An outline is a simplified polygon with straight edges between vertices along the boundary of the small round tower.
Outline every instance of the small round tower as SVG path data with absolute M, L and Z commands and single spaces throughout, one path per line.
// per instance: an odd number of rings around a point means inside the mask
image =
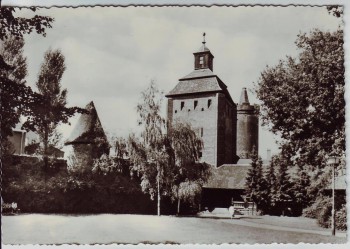
M 249 159 L 254 147 L 258 154 L 259 140 L 259 119 L 258 115 L 259 111 L 259 107 L 256 105 L 251 105 L 248 98 L 247 89 L 243 88 L 241 93 L 239 105 L 238 103 L 237 108 L 237 155 L 242 159 Z

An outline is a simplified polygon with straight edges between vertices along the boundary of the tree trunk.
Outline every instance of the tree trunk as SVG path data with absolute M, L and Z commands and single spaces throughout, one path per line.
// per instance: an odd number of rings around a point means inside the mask
M 47 156 L 48 152 L 48 136 L 49 130 L 48 132 L 48 127 L 45 127 L 44 142 L 43 140 L 44 146 L 44 168 L 47 169 L 48 167 L 48 154 Z
M 160 171 L 159 164 L 157 164 L 157 172 L 158 170 L 157 175 L 157 215 L 160 216 L 160 203 L 161 199 L 160 190 Z
M 178 196 L 177 210 L 177 215 L 181 214 L 180 213 L 180 203 L 181 201 L 179 197 Z

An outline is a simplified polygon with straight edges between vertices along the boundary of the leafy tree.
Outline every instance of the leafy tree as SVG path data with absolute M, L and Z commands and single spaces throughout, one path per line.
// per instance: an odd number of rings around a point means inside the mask
M 13 36 L 11 36 L 0 43 L 0 58 L 2 61 L 0 69 L 2 86 L 1 89 L 1 117 L 2 121 L 1 130 L 1 141 L 6 140 L 7 136 L 12 135 L 12 130 L 19 121 L 22 112 L 20 111 L 26 109 L 27 96 L 32 94 L 31 89 L 25 85 L 25 78 L 27 75 L 27 66 L 26 59 L 23 55 L 24 39 L 17 39 Z
M 209 164 L 199 162 L 200 154 L 203 145 L 202 140 L 198 137 L 196 133 L 189 124 L 177 122 L 172 125 L 168 132 L 168 135 L 174 155 L 174 166 L 173 195 L 173 199 L 177 199 L 178 203 L 177 208 L 177 213 L 180 214 L 180 206 L 181 200 L 194 203 L 197 202 L 201 192 L 201 188 L 208 179 L 211 173 L 211 168 Z
M 77 112 L 84 112 L 83 109 L 75 107 L 66 108 L 67 100 L 66 102 L 67 93 L 66 89 L 61 90 L 61 79 L 66 68 L 64 62 L 64 55 L 58 50 L 54 51 L 48 50 L 45 54 L 43 63 L 41 67 L 37 83 L 36 84 L 38 88 L 40 98 L 32 104 L 32 115 L 27 117 L 27 121 L 22 126 L 28 129 L 34 130 L 38 133 L 43 146 L 43 152 L 46 168 L 48 165 L 48 151 L 50 147 L 55 147 L 60 139 L 61 135 L 57 132 L 57 126 L 62 123 L 69 123 L 68 119 L 73 116 Z
M 257 152 L 255 148 L 254 147 L 251 156 L 251 167 L 248 171 L 246 179 L 246 185 L 245 189 L 246 191 L 246 195 L 252 199 L 257 205 L 257 206 L 260 210 L 265 211 L 267 203 L 266 204 L 267 196 L 267 183 L 264 177 L 263 172 L 263 165 L 261 158 L 259 158 Z
M 46 36 L 45 30 L 52 27 L 51 25 L 54 19 L 48 16 L 42 16 L 36 15 L 31 18 L 15 17 L 15 11 L 23 9 L 20 7 L 12 7 L 8 6 L 2 7 L 0 2 L 0 27 L 1 25 L 0 34 L 0 40 L 4 40 L 8 38 L 10 34 L 18 38 L 23 38 L 23 34 L 30 34 L 34 30 L 39 34 Z M 37 7 L 30 7 L 29 9 L 34 12 L 39 8 Z
M 162 94 L 157 87 L 154 81 L 152 81 L 149 87 L 141 93 L 141 101 L 137 106 L 137 111 L 139 115 L 139 125 L 142 126 L 141 139 L 137 138 L 135 135 L 131 135 L 128 142 L 132 174 L 136 173 L 141 178 L 141 186 L 143 191 L 150 194 L 151 198 L 154 199 L 157 195 L 157 214 L 160 215 L 161 196 L 170 194 L 171 190 L 171 183 L 173 178 L 171 164 L 171 156 L 169 144 L 166 133 L 166 124 L 164 119 L 161 115 Z
M 12 135 L 12 130 L 20 120 L 19 120 L 22 113 L 28 110 L 31 103 L 36 102 L 36 95 L 32 92 L 31 88 L 25 85 L 25 78 L 27 74 L 26 61 L 25 57 L 23 55 L 23 47 L 24 43 L 22 35 L 31 33 L 34 29 L 39 34 L 46 35 L 45 30 L 47 28 L 51 28 L 51 24 L 54 20 L 52 17 L 35 15 L 34 17 L 30 18 L 15 17 L 14 14 L 17 8 L 13 7 L 1 7 L 0 10 L 0 47 L 0 71 L 1 93 L 0 105 L 1 111 L 1 152 L 4 148 L 3 145 L 7 143 L 7 137 Z M 31 11 L 36 11 L 37 7 L 31 7 Z
M 298 163 L 315 167 L 325 167 L 324 156 L 336 150 L 341 155 L 345 150 L 345 131 L 344 66 L 343 31 L 340 29 L 334 32 L 324 32 L 316 29 L 308 34 L 299 34 L 295 44 L 300 51 L 298 58 L 293 58 L 289 56 L 284 60 L 280 60 L 277 66 L 265 68 L 257 84 L 256 91 L 258 97 L 262 102 L 262 117 L 264 125 L 269 125 L 272 132 L 282 137 L 282 147 L 289 152 L 289 157 L 293 157 Z

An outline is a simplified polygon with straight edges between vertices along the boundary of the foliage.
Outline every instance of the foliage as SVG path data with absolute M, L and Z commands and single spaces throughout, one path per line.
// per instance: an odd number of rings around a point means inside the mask
M 300 208 L 305 208 L 309 205 L 311 200 L 311 196 L 309 195 L 309 191 L 311 183 L 310 178 L 306 169 L 300 165 L 299 164 L 298 171 L 296 176 L 293 180 L 292 178 L 292 183 L 293 183 L 291 191 L 292 191 L 293 201 L 298 204 L 300 204 Z
M 258 156 L 257 152 L 255 148 L 254 147 L 251 156 L 251 167 L 248 171 L 246 179 L 246 185 L 245 189 L 247 197 L 248 197 L 257 204 L 257 208 L 261 210 L 261 211 L 265 211 L 267 207 L 267 202 L 268 196 L 267 186 L 268 184 L 265 179 L 263 173 L 262 164 L 262 160 Z
M 288 209 L 293 201 L 294 198 L 292 190 L 293 184 L 289 175 L 287 171 L 288 171 L 288 161 L 283 154 L 282 152 L 276 159 L 275 162 L 277 166 L 278 164 L 277 183 L 277 189 L 274 201 L 279 208 L 281 211 L 282 209 L 282 215 Z
M 343 16 L 343 7 L 338 5 L 329 5 L 331 6 L 327 6 L 327 11 L 334 16 L 338 18 Z
M 124 167 L 123 167 L 125 164 L 128 165 L 126 161 L 120 158 L 116 157 L 111 157 L 106 154 L 104 154 L 98 159 L 94 159 L 92 171 L 92 173 L 99 174 L 103 174 L 105 175 L 113 173 L 114 174 L 123 172 Z
M 137 111 L 139 115 L 139 125 L 142 126 L 141 139 L 140 139 L 133 135 L 129 136 L 128 143 L 132 174 L 136 173 L 140 177 L 142 190 L 147 193 L 149 193 L 152 199 L 157 195 L 157 212 L 160 216 L 160 204 L 161 196 L 171 194 L 171 183 L 173 178 L 172 174 L 171 159 L 171 153 L 168 153 L 170 149 L 166 134 L 166 127 L 164 118 L 161 115 L 162 94 L 159 90 L 154 82 L 152 81 L 149 87 L 141 93 L 141 101 L 137 106 Z
M 303 210 L 303 216 L 317 219 L 318 224 L 322 227 L 329 228 L 331 225 L 331 219 L 332 201 L 331 197 L 322 195 L 317 198 L 313 204 Z M 346 207 L 346 200 L 339 196 L 337 196 L 335 201 L 336 205 L 335 207 L 336 211 L 336 228 L 342 230 L 347 230 Z
M 347 205 L 343 204 L 340 209 L 336 213 L 336 228 L 340 230 L 347 230 L 347 213 L 346 206 Z
M 35 15 L 34 17 L 30 18 L 15 17 L 14 14 L 17 8 L 13 7 L 0 7 L 0 41 L 1 45 L 0 52 L 0 66 L 1 98 L 0 102 L 2 119 L 1 122 L 1 143 L 2 145 L 9 135 L 12 135 L 12 130 L 19 121 L 21 114 L 30 108 L 30 104 L 36 102 L 36 95 L 32 92 L 31 88 L 25 85 L 25 77 L 27 74 L 27 69 L 26 60 L 23 54 L 23 46 L 24 44 L 23 35 L 31 33 L 34 29 L 39 34 L 45 35 L 45 29 L 50 28 L 54 19 L 50 17 Z M 37 7 L 31 7 L 31 11 L 36 11 Z
M 172 125 L 168 132 L 168 136 L 174 156 L 173 168 L 174 172 L 172 198 L 178 200 L 178 215 L 180 212 L 180 200 L 190 203 L 199 203 L 198 199 L 200 196 L 200 191 L 198 191 L 208 179 L 211 173 L 211 166 L 208 164 L 199 162 L 200 153 L 202 150 L 203 143 L 189 124 L 177 122 Z
M 37 141 L 32 141 L 30 144 L 26 145 L 24 149 L 25 153 L 26 154 L 30 155 L 37 154 L 39 151 L 40 147 L 40 143 L 36 142 Z
M 23 55 L 24 39 L 17 39 L 12 36 L 8 36 L 10 37 L 0 42 L 0 67 L 1 89 L 1 97 L 0 101 L 1 105 L 1 142 L 4 142 L 8 136 L 12 135 L 12 130 L 19 121 L 21 114 L 28 109 L 29 102 L 33 101 L 33 93 L 30 88 L 25 85 L 25 78 L 27 75 L 27 64 L 26 59 Z
M 13 7 L 7 6 L 0 8 L 0 24 L 1 28 L 0 31 L 0 40 L 4 40 L 8 38 L 12 35 L 17 38 L 23 38 L 23 34 L 30 34 L 34 30 L 39 34 L 46 36 L 45 30 L 52 27 L 51 25 L 54 20 L 53 18 L 46 16 L 42 16 L 36 15 L 31 18 L 15 17 L 16 9 L 21 10 L 21 7 Z M 39 8 L 36 7 L 30 7 L 29 9 L 34 12 Z
M 67 93 L 66 89 L 61 90 L 61 81 L 65 68 L 64 57 L 59 50 L 54 51 L 48 50 L 45 54 L 43 63 L 41 67 L 37 83 L 36 83 L 39 92 L 40 100 L 33 103 L 31 110 L 31 115 L 27 117 L 27 121 L 24 123 L 23 127 L 37 132 L 43 145 L 43 153 L 44 157 L 48 157 L 48 148 L 51 146 L 56 147 L 61 137 L 57 130 L 57 126 L 61 123 L 69 123 L 68 119 L 73 116 L 77 112 L 82 112 L 82 109 L 76 107 L 66 108 L 67 100 L 66 102 Z
M 276 205 L 277 184 L 276 171 L 276 163 L 277 157 L 275 156 L 273 156 L 269 164 L 267 172 L 265 176 L 266 181 L 267 201 L 267 206 L 271 208 L 272 207 Z
M 299 34 L 296 44 L 300 52 L 298 58 L 288 57 L 284 60 L 280 60 L 277 66 L 265 68 L 257 84 L 256 91 L 258 97 L 262 102 L 262 117 L 264 125 L 269 125 L 272 132 L 281 136 L 283 140 L 282 145 L 297 164 L 310 165 L 316 168 L 325 166 L 324 156 L 335 151 L 340 155 L 344 154 L 345 144 L 345 132 L 344 65 L 343 33 L 341 29 L 334 32 L 323 32 L 317 29 L 307 34 Z
M 23 213 L 123 213 L 154 214 L 154 209 L 155 203 L 149 200 L 149 197 L 143 194 L 138 183 L 129 177 L 117 172 L 108 175 L 87 173 L 85 174 L 77 174 L 67 171 L 63 164 L 59 170 L 48 172 L 41 171 L 43 162 L 36 157 L 29 157 L 13 156 L 13 162 L 3 165 L 3 175 L 2 196 L 4 201 L 8 203 L 16 202 Z M 63 159 L 59 161 L 64 163 Z

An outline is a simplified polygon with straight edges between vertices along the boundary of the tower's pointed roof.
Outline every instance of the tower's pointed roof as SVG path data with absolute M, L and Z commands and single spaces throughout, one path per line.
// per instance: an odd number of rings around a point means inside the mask
M 89 113 L 84 113 L 80 115 L 79 119 L 70 136 L 67 142 L 65 143 L 66 145 L 73 144 L 94 143 L 96 138 L 101 138 L 106 139 L 106 136 L 102 126 L 95 107 L 93 101 L 86 105 L 85 110 Z
M 209 49 L 205 44 L 206 44 L 206 40 L 205 39 L 206 34 L 204 31 L 203 35 L 203 39 L 201 47 L 197 50 L 194 54 L 206 52 L 209 52 L 211 54 L 210 50 Z
M 213 73 L 212 66 L 214 57 L 206 46 L 205 33 L 203 33 L 203 40 L 202 45 L 198 51 L 194 53 L 195 59 L 195 67 L 194 71 L 179 79 L 178 83 L 165 97 L 171 97 L 185 95 L 192 95 L 204 93 L 211 93 L 220 92 L 224 93 L 230 102 L 235 105 L 227 89 L 227 87 L 219 77 Z M 201 56 L 203 61 L 202 67 L 199 67 L 199 63 Z
M 242 87 L 241 97 L 240 95 L 240 100 L 239 104 L 250 104 L 249 101 L 247 91 L 248 90 L 244 87 L 243 89 Z

